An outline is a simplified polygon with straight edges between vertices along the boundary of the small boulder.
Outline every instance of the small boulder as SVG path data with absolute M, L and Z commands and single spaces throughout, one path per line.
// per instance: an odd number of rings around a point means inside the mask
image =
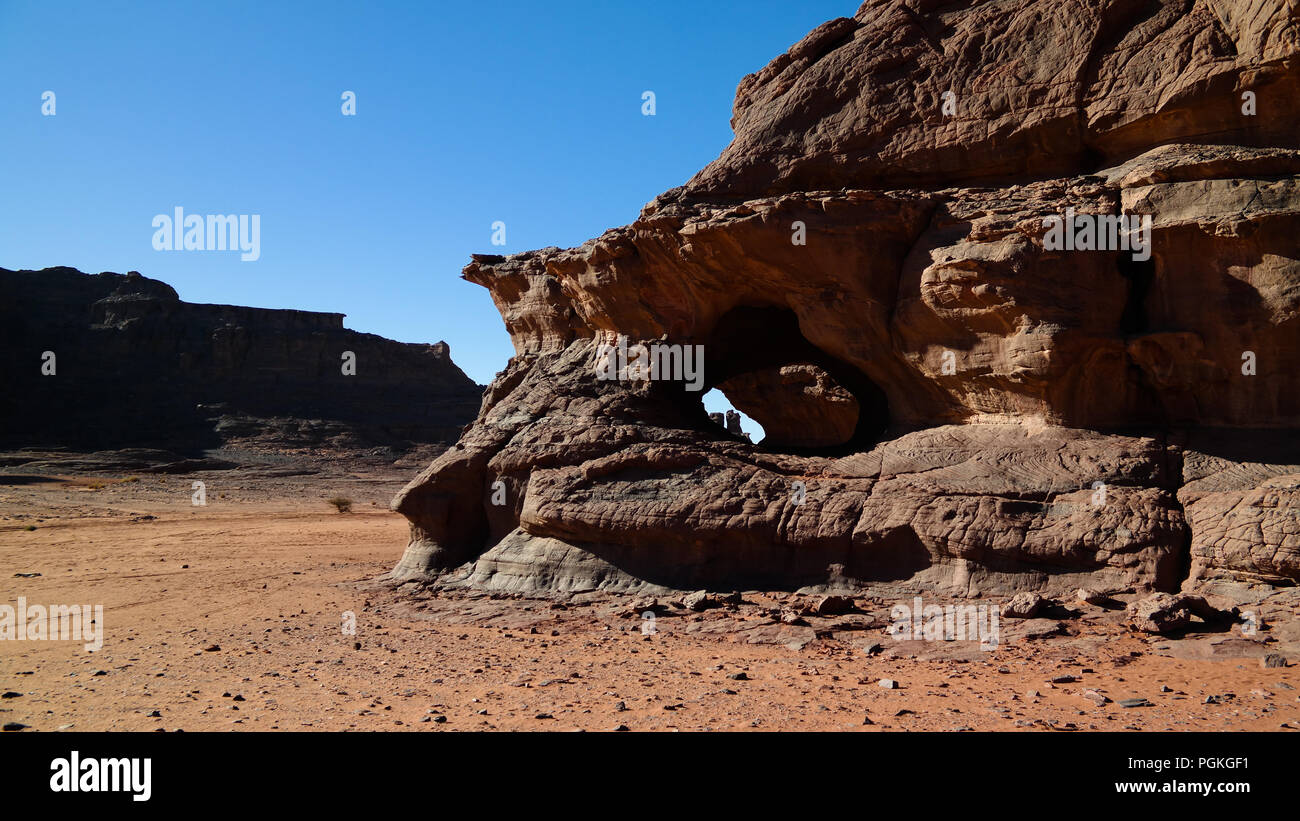
M 789 608 L 785 608 L 780 611 L 779 619 L 782 624 L 791 625 L 801 625 L 806 623 L 802 617 L 801 613 L 795 610 Z
M 1102 706 L 1110 702 L 1110 699 L 1103 694 L 1094 689 L 1088 689 L 1083 691 L 1082 696 L 1098 706 Z
M 1001 607 L 1000 613 L 1003 618 L 1031 619 L 1042 609 L 1044 601 L 1041 595 L 1033 592 L 1023 592 L 1016 595 Z
M 1100 606 L 1110 601 L 1109 597 L 1105 594 L 1089 588 L 1079 588 L 1076 592 L 1076 599 L 1081 602 L 1097 606 Z
M 689 594 L 682 599 L 682 606 L 693 611 L 702 611 L 723 606 L 740 604 L 742 600 L 738 592 L 723 594 L 700 590 Z
M 687 609 L 694 611 L 703 611 L 714 606 L 707 591 L 701 590 L 689 594 L 683 598 L 682 605 Z
M 1134 630 L 1154 634 L 1163 634 L 1177 631 L 1189 625 L 1194 616 L 1207 623 L 1219 623 L 1236 620 L 1239 614 L 1236 607 L 1229 611 L 1220 610 L 1208 604 L 1203 597 L 1179 594 L 1159 593 L 1128 606 L 1129 627 Z
M 836 595 L 826 595 L 820 597 L 813 603 L 812 612 L 820 616 L 828 616 L 841 615 L 854 610 L 854 602 L 852 597 Z

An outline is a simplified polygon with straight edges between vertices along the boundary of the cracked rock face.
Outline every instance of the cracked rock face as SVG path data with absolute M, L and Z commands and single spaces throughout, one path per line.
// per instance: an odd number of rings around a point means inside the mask
M 488 390 L 476 422 L 393 501 L 412 524 L 412 540 L 393 575 L 516 591 L 838 587 L 900 581 L 955 595 L 1126 588 L 1171 591 L 1222 575 L 1276 582 L 1300 581 L 1300 77 L 1297 8 L 1286 3 L 1240 0 L 949 3 L 868 1 L 854 17 L 828 22 L 738 87 L 732 146 L 687 184 L 650 202 L 636 221 L 574 248 L 475 258 L 463 276 L 490 289 L 518 353 Z M 770 433 L 756 446 L 711 423 L 696 392 L 661 367 L 655 378 L 599 379 L 596 363 L 620 336 L 643 346 L 703 346 L 704 388 L 717 387 Z

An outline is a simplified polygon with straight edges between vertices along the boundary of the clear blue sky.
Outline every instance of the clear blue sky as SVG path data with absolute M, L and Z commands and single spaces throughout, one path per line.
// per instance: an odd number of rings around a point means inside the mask
M 187 301 L 344 312 L 349 327 L 407 342 L 448 341 L 455 361 L 477 382 L 487 383 L 513 352 L 486 290 L 458 279 L 472 252 L 511 253 L 549 245 L 571 246 L 630 221 L 655 194 L 684 182 L 730 142 L 729 112 L 736 85 L 825 20 L 855 13 L 856 0 L 424 3 L 410 2 L 0 2 L 0 267 L 72 266 L 90 272 L 136 270 L 172 284 Z M 261 214 L 261 259 L 242 263 L 237 253 L 154 251 L 152 218 L 179 205 L 192 214 Z M 357 93 L 357 116 L 342 116 L 340 95 L 347 89 Z M 657 93 L 657 116 L 641 116 L 641 94 Z M 491 223 L 507 224 L 507 246 L 491 245 Z M 41 116 L 42 92 L 56 93 L 56 115 Z

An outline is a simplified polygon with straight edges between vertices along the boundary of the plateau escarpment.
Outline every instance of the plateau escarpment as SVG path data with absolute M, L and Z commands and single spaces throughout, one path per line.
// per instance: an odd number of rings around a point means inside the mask
M 690 181 L 649 203 L 636 221 L 574 248 L 474 258 L 463 276 L 490 289 L 517 353 L 488 390 L 476 422 L 393 501 L 411 523 L 411 541 L 393 576 L 508 590 L 845 587 L 899 581 L 957 595 L 1080 587 L 1171 591 L 1219 576 L 1290 584 L 1300 580 L 1300 99 L 1300 32 L 1294 7 L 1263 1 L 1199 0 L 957 3 L 868 0 L 853 17 L 828 22 L 738 87 L 731 146 Z M 718 388 L 770 433 L 756 446 L 710 422 L 697 393 L 668 378 L 598 379 L 599 350 L 622 336 L 634 343 L 703 346 L 705 388 Z
M 186 303 L 169 285 L 134 273 L 87 275 L 68 267 L 35 271 L 0 270 L 0 345 L 5 386 L 0 398 L 0 444 L 12 448 L 60 447 L 85 450 L 153 447 L 182 456 L 227 445 L 276 449 L 368 448 L 399 452 L 417 444 L 451 442 L 477 411 L 482 391 L 451 361 L 448 346 L 401 343 L 343 328 L 343 314 Z

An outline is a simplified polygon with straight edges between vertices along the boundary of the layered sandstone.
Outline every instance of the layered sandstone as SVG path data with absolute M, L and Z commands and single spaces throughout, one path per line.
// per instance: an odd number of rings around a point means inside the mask
M 476 423 L 393 501 L 412 522 L 412 538 L 395 576 L 445 579 L 501 590 L 786 587 L 905 582 L 965 595 L 1023 589 L 1175 589 L 1221 573 L 1277 582 L 1300 580 L 1300 137 L 1300 50 L 1295 7 L 1263 0 L 920 2 L 870 0 L 852 17 L 828 22 L 738 87 L 732 146 L 688 183 L 648 204 L 637 221 L 574 248 L 475 258 L 463 275 L 490 290 L 518 352 L 488 391 Z M 645 343 L 704 345 L 706 386 L 717 387 L 772 434 L 756 447 L 710 423 L 696 394 L 671 381 L 602 381 L 594 373 L 597 348 L 621 335 Z M 1050 218 L 1073 214 L 1149 218 L 1149 238 L 1140 249 L 1063 250 L 1048 237 Z

